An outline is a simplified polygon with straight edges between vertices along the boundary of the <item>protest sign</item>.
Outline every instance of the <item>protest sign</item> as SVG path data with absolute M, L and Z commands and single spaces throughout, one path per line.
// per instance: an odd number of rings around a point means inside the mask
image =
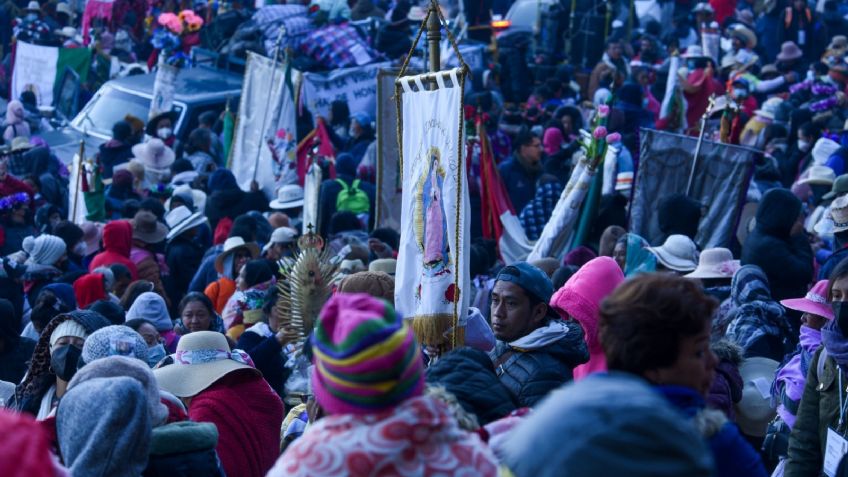
M 747 191 L 757 152 L 751 149 L 704 140 L 695 169 L 690 197 L 701 203 L 704 211 L 695 240 L 703 249 L 717 247 L 729 247 Z M 640 158 L 631 206 L 630 231 L 639 235 L 655 245 L 662 241 L 663 235 L 659 228 L 656 209 L 661 200 L 669 195 L 685 193 L 690 172 L 697 138 L 652 130 L 642 130 Z
M 23 91 L 34 91 L 39 106 L 53 106 L 54 86 L 61 81 L 65 68 L 69 67 L 78 73 L 81 81 L 85 83 L 91 62 L 91 51 L 85 48 L 64 48 L 35 45 L 20 41 L 16 43 L 15 58 L 12 76 L 11 92 L 12 98 L 19 98 Z
M 350 111 L 365 112 L 372 118 L 376 117 L 377 85 L 376 77 L 380 69 L 388 67 L 390 63 L 378 63 L 364 66 L 340 69 L 325 73 L 303 73 L 302 102 L 315 116 L 328 117 L 331 103 L 336 100 L 346 101 Z

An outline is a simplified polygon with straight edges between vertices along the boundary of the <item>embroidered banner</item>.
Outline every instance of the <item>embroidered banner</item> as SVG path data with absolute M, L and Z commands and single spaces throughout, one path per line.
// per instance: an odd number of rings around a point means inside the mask
M 447 78 L 440 76 L 436 90 L 426 90 L 419 76 L 402 78 L 402 135 L 401 152 L 402 182 L 401 239 L 396 273 L 395 304 L 402 316 L 411 319 L 419 341 L 433 346 L 450 345 L 454 335 L 459 346 L 463 344 L 459 330 L 453 335 L 451 330 L 463 325 L 470 296 L 469 260 L 466 255 L 470 247 L 470 211 L 464 141 L 461 76 L 456 68 L 449 71 L 450 85 L 446 84 Z

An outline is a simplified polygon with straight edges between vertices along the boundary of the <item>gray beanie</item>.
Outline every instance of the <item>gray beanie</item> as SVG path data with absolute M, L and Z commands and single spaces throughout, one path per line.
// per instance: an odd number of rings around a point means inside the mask
M 125 377 L 133 378 L 142 385 L 148 400 L 151 422 L 154 427 L 164 422 L 168 415 L 168 409 L 161 401 L 161 397 L 156 378 L 147 363 L 131 357 L 119 356 L 112 356 L 99 359 L 79 369 L 68 385 L 69 390 L 87 381 L 100 378 Z
M 625 373 L 593 374 L 582 380 L 566 385 L 548 396 L 541 406 L 509 435 L 503 447 L 506 455 L 502 462 L 518 477 L 552 477 L 562 475 L 573 477 L 593 477 L 599 475 L 626 475 L 632 477 L 708 477 L 713 475 L 712 453 L 691 422 L 642 379 Z
M 112 477 L 139 477 L 147 466 L 151 437 L 151 423 L 148 412 L 148 399 L 141 383 L 130 377 L 93 378 L 69 388 L 59 403 L 56 416 L 56 428 L 60 451 L 73 477 L 96 477 L 108 475 Z
M 27 253 L 29 257 L 26 262 L 29 264 L 36 264 L 50 266 L 54 265 L 66 252 L 66 243 L 60 238 L 52 235 L 44 234 L 37 237 L 28 236 L 23 241 L 23 250 Z
M 148 347 L 142 336 L 133 329 L 123 325 L 112 325 L 100 329 L 91 334 L 86 340 L 84 344 L 81 357 L 84 363 L 89 364 L 96 360 L 112 356 L 125 356 L 137 358 L 147 364 L 148 358 Z

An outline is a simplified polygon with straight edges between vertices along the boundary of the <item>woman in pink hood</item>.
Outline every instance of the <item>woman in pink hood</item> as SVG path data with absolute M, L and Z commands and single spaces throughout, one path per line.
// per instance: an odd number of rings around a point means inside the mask
M 559 314 L 563 319 L 571 318 L 580 323 L 583 328 L 590 355 L 588 362 L 574 368 L 573 373 L 574 380 L 579 380 L 594 372 L 606 371 L 607 367 L 605 356 L 598 338 L 598 314 L 601 301 L 614 291 L 617 286 L 625 280 L 621 269 L 611 257 L 598 257 L 588 262 L 582 267 L 553 295 L 550 304 Z

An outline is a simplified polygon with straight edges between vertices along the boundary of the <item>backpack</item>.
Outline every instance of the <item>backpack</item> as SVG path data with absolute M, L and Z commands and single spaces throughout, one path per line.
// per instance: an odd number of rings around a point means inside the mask
M 360 179 L 355 179 L 350 187 L 342 179 L 335 179 L 341 185 L 342 189 L 339 193 L 336 200 L 336 211 L 348 211 L 357 214 L 365 213 L 369 212 L 370 206 L 370 201 L 366 193 L 359 188 Z

